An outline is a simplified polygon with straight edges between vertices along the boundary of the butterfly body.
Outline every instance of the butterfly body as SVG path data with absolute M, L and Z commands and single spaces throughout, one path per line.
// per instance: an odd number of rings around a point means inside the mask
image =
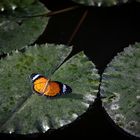
M 53 97 L 59 95 L 70 93 L 72 90 L 69 86 L 60 82 L 56 81 L 52 81 L 46 77 L 40 74 L 32 74 L 30 77 L 31 80 L 33 85 L 33 90 L 40 95 L 44 95 L 49 97 Z

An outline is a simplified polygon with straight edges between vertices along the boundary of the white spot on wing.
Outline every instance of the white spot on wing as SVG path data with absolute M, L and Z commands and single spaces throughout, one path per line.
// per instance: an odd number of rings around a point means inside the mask
M 66 92 L 67 88 L 65 84 L 63 84 L 63 88 L 62 89 L 64 94 Z
M 37 74 L 32 78 L 32 82 L 33 81 L 39 77 L 41 75 Z

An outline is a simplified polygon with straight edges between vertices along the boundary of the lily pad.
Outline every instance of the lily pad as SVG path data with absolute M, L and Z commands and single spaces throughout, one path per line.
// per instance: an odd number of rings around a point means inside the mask
M 118 126 L 119 126 L 128 132 L 136 136 L 140 137 L 140 44 L 137 43 L 136 45 L 130 46 L 116 56 L 108 66 L 103 74 L 102 78 L 101 89 L 101 96 L 105 96 L 107 98 L 102 99 L 103 103 L 103 105 L 110 116 Z
M 23 46 L 33 43 L 43 32 L 47 24 L 48 20 L 48 18 L 43 16 L 33 17 L 33 16 L 48 12 L 48 11 L 43 4 L 42 4 L 36 0 L 29 0 L 29 2 L 25 1 L 16 0 L 8 1 L 2 0 L 0 3 L 1 10 L 0 15 L 0 54 L 5 53 L 11 52 L 13 50 L 18 49 L 22 49 Z
M 0 61 L 0 106 L 1 104 L 0 113 L 0 132 L 7 133 L 11 133 L 13 132 L 21 134 L 25 134 L 42 132 L 46 132 L 50 128 L 58 128 L 62 126 L 70 123 L 76 119 L 77 117 L 85 112 L 91 103 L 93 103 L 95 98 L 98 91 L 99 81 L 99 76 L 95 67 L 93 63 L 85 56 L 83 52 L 77 54 L 62 64 L 63 60 L 68 56 L 72 48 L 70 47 L 46 44 L 46 45 L 30 47 L 26 49 L 24 53 L 21 53 L 17 51 L 11 55 Z M 55 97 L 49 98 L 45 96 L 40 96 L 32 91 L 29 76 L 33 73 L 40 73 L 54 81 L 58 81 L 68 85 L 73 89 L 71 93 Z
M 76 2 L 80 4 L 83 4 L 89 6 L 100 6 L 98 7 L 103 6 L 111 6 L 119 4 L 128 2 L 128 0 L 74 0 L 72 1 Z

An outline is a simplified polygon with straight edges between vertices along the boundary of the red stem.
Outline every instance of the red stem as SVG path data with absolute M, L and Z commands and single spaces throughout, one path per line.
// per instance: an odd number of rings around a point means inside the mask
M 69 40 L 68 41 L 67 45 L 70 45 L 73 39 L 77 33 L 81 25 L 85 19 L 87 15 L 88 11 L 87 9 L 85 12 L 84 10 L 84 13 L 81 18 L 78 24 L 72 34 Z

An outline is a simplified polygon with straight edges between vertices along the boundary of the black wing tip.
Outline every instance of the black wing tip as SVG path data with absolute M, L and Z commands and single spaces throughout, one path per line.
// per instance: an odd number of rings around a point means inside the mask
M 72 92 L 72 88 L 70 86 L 66 85 L 67 88 L 66 93 L 67 94 L 71 93 Z
M 33 73 L 30 75 L 30 79 L 34 79 L 32 78 L 38 74 L 39 73 Z
M 38 73 L 32 73 L 30 76 L 30 80 L 33 82 L 40 77 L 42 77 L 42 75 Z

